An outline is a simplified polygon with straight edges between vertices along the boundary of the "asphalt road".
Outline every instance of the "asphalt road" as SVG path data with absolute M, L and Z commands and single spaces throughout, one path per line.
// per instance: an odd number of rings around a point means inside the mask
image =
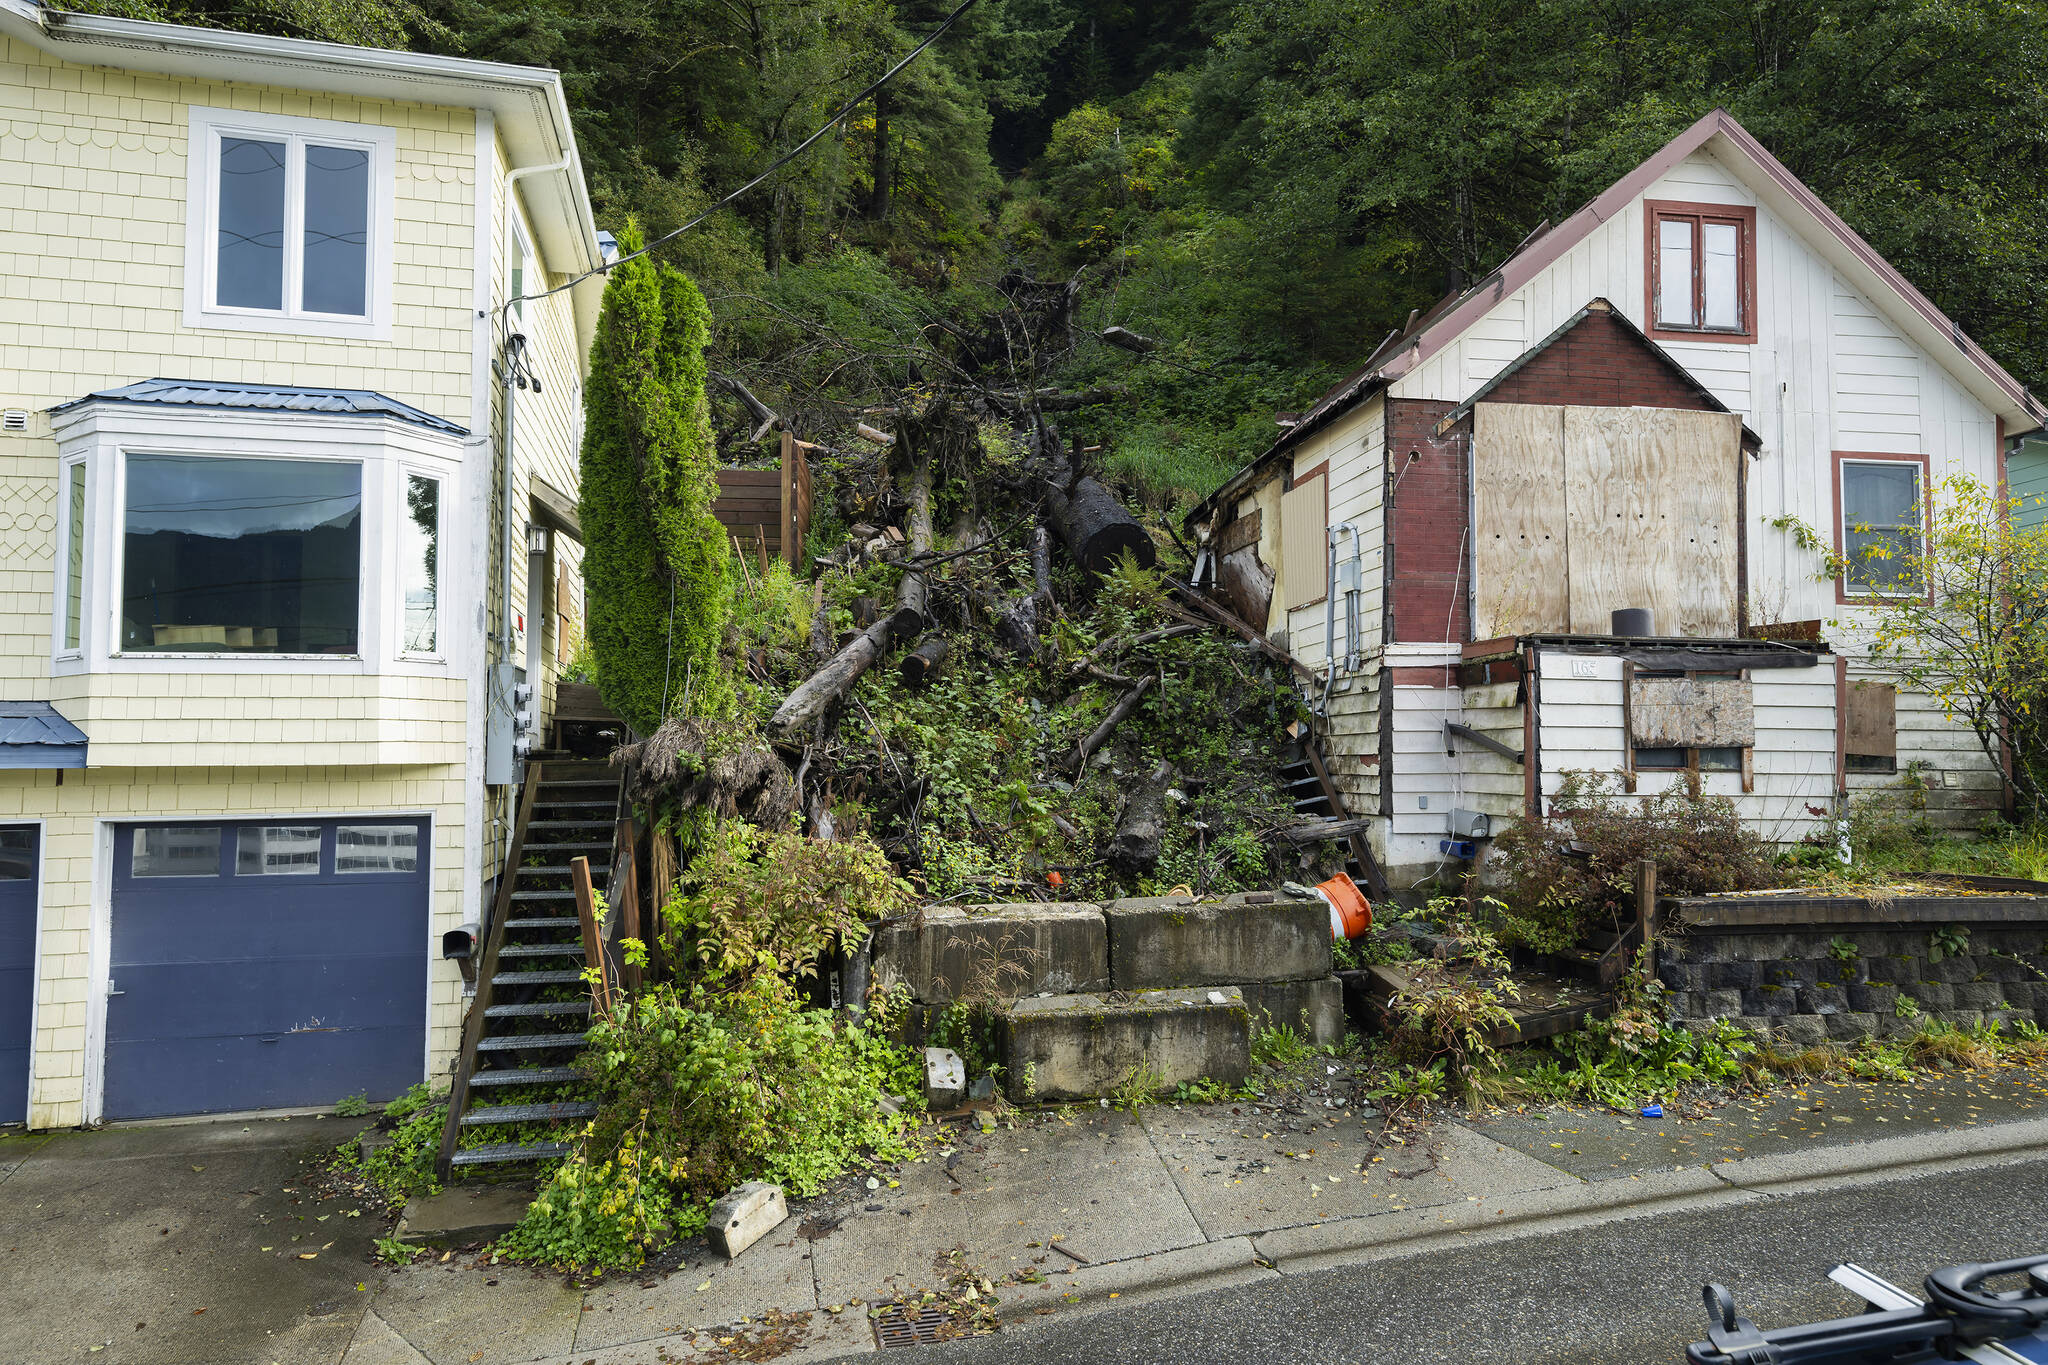
M 897 1365 L 991 1365 L 1015 1361 L 1040 1365 L 1215 1361 L 1260 1365 L 1300 1362 L 1485 1362 L 1501 1365 L 1656 1365 L 1682 1361 L 1685 1344 L 1704 1336 L 1699 1287 L 1710 1278 L 1730 1285 L 1745 1313 L 1765 1327 L 1847 1314 L 1861 1306 L 1823 1278 L 1832 1265 L 1850 1260 L 1915 1291 L 1926 1271 L 1943 1265 L 2048 1252 L 2048 1161 L 2038 1160 L 1597 1227 L 1389 1260 L 1094 1313 L 994 1337 L 889 1352 Z

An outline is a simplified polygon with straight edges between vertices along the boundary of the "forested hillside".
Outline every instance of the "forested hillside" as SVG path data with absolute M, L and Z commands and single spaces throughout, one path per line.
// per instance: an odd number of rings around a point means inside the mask
M 2048 332 L 2038 305 L 2048 270 L 2048 2 L 2024 0 L 1202 0 L 1091 4 L 1078 0 L 981 0 L 920 60 L 791 168 L 664 251 L 702 284 L 715 316 L 714 366 L 819 431 L 923 378 L 934 334 L 989 316 L 1022 280 L 1079 278 L 1077 336 L 1119 323 L 1162 343 L 1142 356 L 1088 340 L 1063 355 L 1010 357 L 1022 383 L 1126 386 L 1115 402 L 1071 411 L 1065 427 L 1103 445 L 1107 468 L 1160 504 L 1186 500 L 1271 438 L 1273 410 L 1302 405 L 1416 307 L 1490 270 L 1542 219 L 1556 221 L 1712 105 L 1723 104 L 2025 381 L 2048 376 Z M 108 0 L 114 12 L 422 48 L 560 68 L 566 73 L 600 220 L 658 235 L 758 173 L 941 22 L 952 3 L 830 0 Z M 743 442 L 754 425 L 729 397 L 720 442 Z

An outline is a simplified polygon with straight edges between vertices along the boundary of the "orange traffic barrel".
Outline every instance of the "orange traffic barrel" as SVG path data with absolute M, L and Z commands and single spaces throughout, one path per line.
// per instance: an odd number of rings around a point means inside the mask
M 1348 875 L 1340 874 L 1314 887 L 1330 906 L 1333 939 L 1349 939 L 1362 936 L 1372 924 L 1373 916 L 1369 902 Z

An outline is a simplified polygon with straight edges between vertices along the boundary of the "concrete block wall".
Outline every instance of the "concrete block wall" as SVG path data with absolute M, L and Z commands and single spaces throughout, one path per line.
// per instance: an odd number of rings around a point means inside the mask
M 1725 1018 L 1786 1044 L 1804 1046 L 1911 1034 L 1923 1015 L 1958 1025 L 2023 1022 L 2048 1025 L 2048 924 L 1968 924 L 1966 951 L 1936 956 L 1933 926 L 1821 925 L 1790 931 L 1692 930 L 1660 940 L 1658 976 L 1668 991 L 1664 1001 L 1670 1017 L 1689 1024 Z M 1836 957 L 1837 942 L 1853 945 L 1854 956 Z
M 970 980 L 999 980 L 1010 998 L 1139 992 L 1237 986 L 1256 1027 L 1287 1024 L 1319 1043 L 1334 1042 L 1343 1031 L 1341 988 L 1334 977 L 1328 908 L 1321 900 L 1303 901 L 1260 893 L 1241 894 L 1210 901 L 1179 897 L 1131 898 L 1107 903 L 1004 904 L 932 908 L 921 919 L 885 927 L 874 940 L 874 979 L 881 986 L 905 985 L 921 1006 L 944 1006 L 961 997 Z M 998 960 L 1011 965 L 999 974 L 991 969 Z

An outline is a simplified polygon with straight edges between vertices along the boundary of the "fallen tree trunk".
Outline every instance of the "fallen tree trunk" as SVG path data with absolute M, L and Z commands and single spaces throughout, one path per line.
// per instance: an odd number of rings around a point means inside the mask
M 788 696 L 764 727 L 770 739 L 780 744 L 798 743 L 832 704 L 843 698 L 853 685 L 898 636 L 916 629 L 916 619 L 901 607 L 850 639 L 830 660 Z
M 728 375 L 713 375 L 713 379 L 737 397 L 758 424 L 749 441 L 759 441 L 771 431 L 786 425 L 778 414 L 769 408 L 738 379 Z
M 1151 567 L 1157 558 L 1154 544 L 1142 525 L 1107 487 L 1091 477 L 1082 477 L 1067 492 L 1053 491 L 1047 499 L 1048 515 L 1074 560 L 1096 575 L 1107 571 L 1123 555 L 1129 553 L 1141 567 Z
M 920 453 L 910 472 L 906 526 L 908 549 L 911 556 L 929 554 L 932 542 L 932 505 L 931 468 L 929 454 Z M 915 617 L 915 624 L 908 629 L 921 629 L 929 623 L 928 585 L 922 570 L 913 569 L 905 572 L 898 589 L 898 613 L 909 612 Z
M 904 684 L 914 690 L 921 689 L 930 683 L 943 666 L 952 650 L 952 642 L 946 637 L 934 634 L 922 641 L 917 648 L 904 656 L 899 665 L 899 674 Z
M 1158 864 L 1165 834 L 1166 793 L 1172 785 L 1173 769 L 1162 760 L 1132 794 L 1104 855 L 1114 868 L 1130 877 L 1151 872 Z
M 1071 763 L 1072 770 L 1077 773 L 1084 769 L 1088 761 L 1116 729 L 1135 709 L 1157 680 L 1155 676 L 1147 676 L 1115 703 L 1099 725 L 1081 742 Z

